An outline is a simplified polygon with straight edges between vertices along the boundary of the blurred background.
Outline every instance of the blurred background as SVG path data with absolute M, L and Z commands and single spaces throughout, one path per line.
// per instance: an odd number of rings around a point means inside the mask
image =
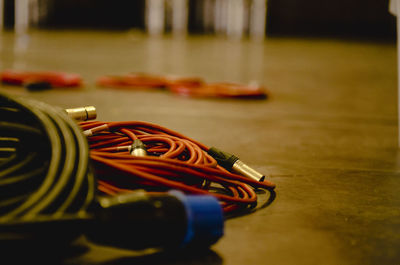
M 224 34 L 235 38 L 250 37 L 258 39 L 265 34 L 267 36 L 321 36 L 375 38 L 391 40 L 395 40 L 395 18 L 388 13 L 388 1 L 376 0 L 338 0 L 334 1 L 322 0 L 311 0 L 307 1 L 293 0 L 149 0 L 118 0 L 112 2 L 105 0 L 0 0 L 0 4 L 3 8 L 3 27 L 9 30 L 16 26 L 21 28 L 28 27 L 37 27 L 45 29 L 74 29 L 78 28 L 102 30 L 107 29 L 117 30 L 136 29 L 154 34 L 173 32 L 177 34 L 187 33 L 194 34 Z

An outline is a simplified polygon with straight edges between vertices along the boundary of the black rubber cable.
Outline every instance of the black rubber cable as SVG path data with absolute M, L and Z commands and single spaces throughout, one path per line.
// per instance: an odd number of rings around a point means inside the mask
M 0 163 L 0 241 L 5 240 L 25 238 L 36 240 L 40 237 L 47 241 L 49 237 L 58 237 L 60 241 L 65 241 L 64 234 L 81 234 L 76 224 L 87 219 L 87 211 L 93 203 L 96 189 L 94 176 L 89 169 L 89 153 L 86 140 L 80 129 L 66 114 L 63 110 L 36 101 L 16 99 L 0 94 L 0 148 L 3 147 Z M 56 236 L 51 233 L 59 229 Z M 14 231 L 13 227 L 20 227 Z M 21 225 L 25 229 L 20 229 Z

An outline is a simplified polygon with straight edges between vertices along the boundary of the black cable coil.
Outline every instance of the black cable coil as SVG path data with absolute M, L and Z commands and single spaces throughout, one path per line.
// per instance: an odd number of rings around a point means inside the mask
M 79 224 L 86 219 L 87 210 L 93 203 L 95 195 L 95 179 L 89 167 L 89 151 L 86 140 L 78 126 L 67 115 L 63 110 L 48 105 L 41 102 L 11 98 L 0 94 L 0 242 L 7 242 L 7 246 L 14 241 L 20 243 L 21 239 L 45 242 L 67 242 L 80 234 Z

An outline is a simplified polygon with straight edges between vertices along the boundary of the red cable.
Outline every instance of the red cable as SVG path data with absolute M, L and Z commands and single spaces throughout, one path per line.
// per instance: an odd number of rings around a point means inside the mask
M 179 95 L 193 97 L 206 97 L 229 98 L 258 99 L 266 99 L 270 93 L 263 87 L 256 84 L 245 84 L 225 82 L 211 83 L 205 82 L 202 78 L 194 77 L 172 77 L 157 75 L 142 73 L 132 73 L 124 75 L 108 75 L 99 77 L 97 81 L 97 85 L 104 87 L 132 89 L 162 89 Z
M 117 193 L 124 192 L 139 188 L 145 189 L 150 192 L 159 191 L 165 191 L 169 189 L 177 189 L 189 194 L 211 194 L 220 200 L 225 212 L 232 211 L 239 208 L 252 206 L 256 204 L 257 198 L 254 188 L 272 189 L 276 186 L 268 181 L 259 182 L 230 172 L 219 166 L 214 158 L 207 154 L 208 147 L 192 139 L 174 131 L 155 124 L 140 121 L 118 122 L 109 122 L 89 121 L 80 124 L 88 138 L 91 151 L 91 159 L 95 162 L 98 179 L 98 188 L 101 192 L 112 195 Z M 129 151 L 131 145 L 135 139 L 140 139 L 147 147 L 148 156 L 142 157 L 132 156 Z

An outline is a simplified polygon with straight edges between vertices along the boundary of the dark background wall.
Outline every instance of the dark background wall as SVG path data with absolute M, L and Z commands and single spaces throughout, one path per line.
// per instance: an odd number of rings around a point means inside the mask
M 390 39 L 394 40 L 396 35 L 395 18 L 388 11 L 389 0 L 268 0 L 267 33 L 272 36 L 277 35 L 328 36 L 374 38 Z M 52 0 L 48 1 L 40 0 L 47 3 L 47 14 L 41 21 L 40 26 L 47 28 L 81 28 L 104 29 L 122 29 L 137 28 L 144 29 L 144 14 L 145 0 L 139 0 Z M 195 14 L 201 0 L 190 0 L 190 19 L 189 24 L 191 33 L 203 33 L 204 29 L 199 23 L 199 16 Z M 6 25 L 12 28 L 13 18 L 13 0 L 5 0 L 6 6 Z
M 106 0 L 53 0 L 50 12 L 47 20 L 43 24 L 43 26 L 50 27 L 72 27 L 97 28 L 101 29 L 108 28 L 125 29 L 135 27 L 144 28 L 144 17 L 145 1 L 141 0 L 112 0 L 114 1 Z
M 388 11 L 389 0 L 308 0 L 304 1 L 300 0 L 271 0 L 268 2 L 269 6 L 268 26 L 267 31 L 271 34 L 298 35 L 322 35 L 349 36 L 360 37 L 389 38 L 394 39 L 396 35 L 395 18 Z
M 79 28 L 102 29 L 117 29 L 144 28 L 144 18 L 145 0 L 81 0 L 39 0 L 40 11 L 41 15 L 39 26 L 43 28 L 57 29 L 58 28 Z M 13 28 L 14 14 L 14 0 L 5 0 L 5 25 L 9 28 Z

